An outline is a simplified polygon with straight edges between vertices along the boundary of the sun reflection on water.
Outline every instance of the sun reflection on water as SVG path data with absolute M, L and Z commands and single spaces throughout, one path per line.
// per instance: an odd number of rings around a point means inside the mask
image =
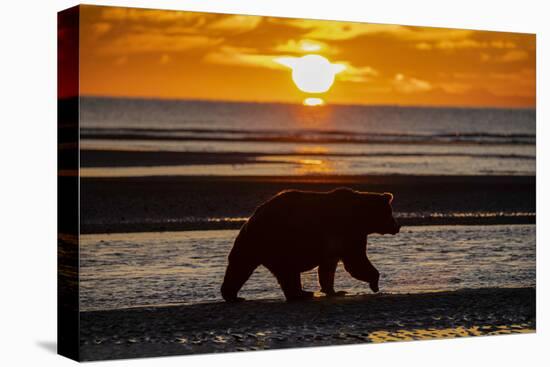
M 304 98 L 303 104 L 306 106 L 321 106 L 325 104 L 324 100 L 321 98 L 310 97 L 305 99 Z
M 294 167 L 294 174 L 303 175 L 314 174 L 328 174 L 333 173 L 335 169 L 332 162 L 328 160 L 311 157 L 283 156 L 266 156 L 255 159 L 259 162 L 264 162 L 281 163 L 292 164 Z
M 319 145 L 317 146 L 301 146 L 297 148 L 296 149 L 296 153 L 303 154 L 327 154 L 329 151 L 328 147 Z

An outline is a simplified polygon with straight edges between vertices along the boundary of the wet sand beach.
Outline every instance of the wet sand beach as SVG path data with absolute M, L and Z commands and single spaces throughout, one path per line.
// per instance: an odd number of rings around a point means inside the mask
M 168 243 L 165 251 L 161 249 L 162 235 L 153 233 L 150 246 L 131 235 L 150 232 L 183 231 L 223 229 L 238 229 L 258 205 L 281 190 L 290 189 L 325 191 L 344 186 L 362 191 L 391 192 L 395 195 L 394 213 L 403 226 L 522 224 L 535 224 L 535 176 L 528 176 L 330 175 L 280 176 L 179 176 L 82 178 L 80 182 L 81 196 L 81 234 L 90 234 L 90 244 L 103 249 L 105 257 L 89 257 L 92 271 L 102 260 L 120 270 L 141 264 L 141 252 L 154 262 L 155 275 L 138 273 L 147 282 L 147 293 L 138 287 L 135 295 L 125 294 L 124 299 L 148 304 L 149 296 L 155 301 L 149 306 L 81 311 L 81 359 L 89 360 L 221 352 L 444 338 L 535 332 L 535 281 L 529 277 L 517 281 L 519 288 L 508 288 L 491 280 L 483 266 L 476 270 L 482 288 L 472 289 L 436 288 L 418 293 L 354 294 L 342 298 L 328 299 L 320 296 L 311 301 L 287 304 L 282 298 L 253 298 L 238 304 L 210 301 L 195 302 L 193 292 L 205 292 L 205 288 L 196 288 L 203 258 L 211 266 L 213 261 L 226 261 L 214 251 L 203 254 L 190 254 L 189 262 L 177 245 Z M 494 246 L 475 227 L 469 233 L 450 235 L 443 240 L 427 231 L 418 244 L 424 255 L 428 243 L 433 243 L 436 260 L 448 263 L 456 254 L 440 247 L 447 241 L 455 241 L 457 253 L 468 257 L 485 248 L 488 263 L 502 270 L 520 260 L 517 256 Z M 384 264 L 384 258 L 393 253 L 399 256 L 404 251 L 385 249 L 377 260 L 385 275 L 393 279 L 401 279 L 392 272 L 401 268 Z M 105 284 L 92 289 L 105 289 L 101 294 L 89 294 L 91 300 L 120 296 Z M 513 226 L 509 236 L 517 236 L 508 244 L 514 248 L 530 243 L 516 233 L 520 226 Z M 182 240 L 181 246 L 199 249 L 205 247 L 205 240 Z M 160 294 L 173 296 L 166 299 L 177 302 L 159 306 Z M 265 287 L 258 276 L 251 283 L 251 288 Z M 196 276 L 187 279 L 186 266 L 187 262 Z M 376 258 L 381 239 L 377 239 L 372 255 Z M 229 244 L 224 238 L 211 243 Z M 206 160 L 198 154 L 196 158 L 202 165 Z M 138 257 L 128 259 L 126 250 Z M 179 303 L 178 296 L 190 302 Z M 470 248 L 472 252 L 463 254 L 464 248 Z M 202 270 L 209 274 L 212 270 L 208 267 Z M 121 239 L 110 238 L 110 232 Z M 129 284 L 115 279 L 116 284 Z
M 175 305 L 102 311 L 80 312 L 81 334 L 81 360 L 91 360 L 174 355 L 185 354 L 261 350 L 294 347 L 304 347 L 392 341 L 418 340 L 534 332 L 536 327 L 535 306 L 535 288 L 487 288 L 483 289 L 466 289 L 450 292 L 393 295 L 387 294 L 352 296 L 336 298 L 319 297 L 309 301 L 290 303 L 279 300 L 252 300 L 234 304 L 221 302 L 186 305 Z
M 446 225 L 535 224 L 535 176 L 412 176 L 396 175 L 374 176 L 313 175 L 309 176 L 194 176 L 81 178 L 81 234 L 90 234 L 90 244 L 84 244 L 84 249 L 102 248 L 105 253 L 87 257 L 92 271 L 102 261 L 125 274 L 125 267 L 135 267 L 136 276 L 148 281 L 146 290 L 129 286 L 126 297 L 145 303 L 155 300 L 148 306 L 80 311 L 81 360 L 92 360 L 225 352 L 447 338 L 536 332 L 534 277 L 518 278 L 518 288 L 508 288 L 500 281 L 492 282 L 484 266 L 474 271 L 485 288 L 449 290 L 446 286 L 416 293 L 405 292 L 374 294 L 351 293 L 348 297 L 329 299 L 318 295 L 314 300 L 288 304 L 281 298 L 253 298 L 239 304 L 229 304 L 219 301 L 194 301 L 193 292 L 204 293 L 205 289 L 197 286 L 200 270 L 210 275 L 212 262 L 226 261 L 213 250 L 203 254 L 187 254 L 176 245 L 166 244 L 168 250 L 161 250 L 161 234 L 148 233 L 153 238 L 150 245 L 133 238 L 131 234 L 146 236 L 148 232 L 184 231 L 222 229 L 237 229 L 259 204 L 283 189 L 296 189 L 325 191 L 344 186 L 363 191 L 390 192 L 395 194 L 394 212 L 403 226 Z M 474 227 L 468 234 L 445 228 L 456 234 L 442 240 L 436 234 L 410 234 L 419 240 L 418 253 L 425 254 L 430 242 L 434 248 L 434 270 L 448 268 L 437 265 L 439 260 L 449 264 L 458 254 L 491 264 L 502 271 L 521 260 L 524 253 L 515 255 L 495 246 Z M 404 252 L 397 247 L 376 253 L 382 239 L 375 239 L 372 255 L 384 274 L 392 279 L 401 279 L 394 272 L 402 268 L 383 263 L 390 253 L 401 257 Z M 513 249 L 531 243 L 516 230 L 530 232 L 532 227 L 512 226 L 507 243 Z M 94 299 L 123 297 L 107 284 L 92 289 L 104 289 Z M 202 249 L 205 245 L 205 239 L 179 241 L 183 247 Z M 141 255 L 154 262 L 151 275 L 140 270 Z M 160 294 L 172 295 L 170 304 L 162 305 L 159 301 Z M 263 289 L 264 285 L 257 274 L 250 287 Z M 445 247 L 446 241 L 454 241 L 456 253 Z M 185 270 L 187 262 L 193 268 L 190 279 Z M 114 277 L 115 285 L 130 284 Z M 217 247 L 221 251 L 226 240 L 220 239 Z M 485 251 L 488 258 L 476 255 L 477 251 Z M 89 274 L 94 280 L 99 273 L 93 271 Z M 178 303 L 179 296 L 191 302 Z M 413 263 L 420 255 L 411 253 Z M 409 279 L 413 283 L 431 280 Z M 216 290 L 221 279 L 213 282 Z M 110 238 L 109 232 L 121 239 Z M 415 250 L 407 241 L 409 251 Z M 276 286 L 272 278 L 268 283 Z
M 245 219 L 251 215 L 257 206 L 281 190 L 295 189 L 325 191 L 344 186 L 362 191 L 391 192 L 395 195 L 394 212 L 402 225 L 489 224 L 535 223 L 535 176 L 418 176 L 388 175 L 372 176 L 319 175 L 315 176 L 230 176 L 201 176 L 84 178 L 80 180 L 81 198 L 81 233 L 104 233 L 207 229 L 220 229 L 239 228 Z

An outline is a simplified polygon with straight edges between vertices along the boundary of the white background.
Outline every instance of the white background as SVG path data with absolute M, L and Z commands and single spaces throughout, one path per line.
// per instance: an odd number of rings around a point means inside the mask
M 1 67 L 0 156 L 1 269 L 0 308 L 0 364 L 4 366 L 21 365 L 37 366 L 66 365 L 74 363 L 55 354 L 56 340 L 56 12 L 74 5 L 76 1 L 49 0 L 41 1 L 11 1 L 2 2 L 0 58 Z M 542 143 L 550 138 L 547 127 L 549 95 L 549 12 L 545 7 L 545 1 L 467 0 L 383 0 L 375 1 L 241 0 L 229 1 L 144 0 L 140 1 L 90 1 L 86 3 L 188 10 L 388 23 L 466 28 L 537 33 L 537 222 L 537 335 L 527 335 L 471 338 L 439 341 L 406 342 L 374 345 L 296 349 L 283 351 L 255 352 L 103 362 L 102 366 L 151 365 L 231 366 L 332 365 L 353 363 L 358 366 L 418 365 L 429 366 L 497 365 L 502 366 L 534 366 L 549 362 L 548 273 L 550 262 L 548 255 L 548 196 L 543 192 L 548 183 L 548 172 L 542 165 L 548 162 L 548 147 Z

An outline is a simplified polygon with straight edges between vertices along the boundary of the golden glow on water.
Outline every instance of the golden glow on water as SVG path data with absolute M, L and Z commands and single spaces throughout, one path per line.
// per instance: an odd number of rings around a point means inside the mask
M 325 126 L 328 130 L 334 128 L 334 110 L 332 104 L 325 104 L 325 99 L 318 95 L 316 96 L 310 96 L 302 100 L 302 104 L 297 104 L 291 110 L 292 117 L 297 129 L 321 129 Z M 318 100 L 322 100 L 322 104 L 318 104 Z M 314 103 L 311 105 L 307 103 Z
M 329 151 L 328 147 L 324 146 L 301 146 L 296 149 L 297 154 L 298 153 L 303 154 L 325 154 L 329 152 Z
M 322 165 L 323 163 L 323 161 L 322 160 L 312 159 L 300 159 L 298 162 L 298 163 L 306 165 Z
M 308 159 L 302 159 L 297 162 L 298 164 L 295 170 L 297 174 L 302 175 L 310 175 L 329 174 L 334 173 L 334 168 L 331 162 L 326 160 Z
M 303 104 L 306 106 L 321 106 L 325 104 L 324 100 L 320 98 L 315 98 L 312 97 L 304 99 Z
M 307 158 L 293 156 L 289 155 L 290 156 L 266 156 L 257 158 L 257 161 L 262 162 L 267 162 L 291 164 L 293 169 L 293 174 L 300 175 L 307 175 L 330 174 L 336 172 L 332 162 L 328 160 L 309 157 Z

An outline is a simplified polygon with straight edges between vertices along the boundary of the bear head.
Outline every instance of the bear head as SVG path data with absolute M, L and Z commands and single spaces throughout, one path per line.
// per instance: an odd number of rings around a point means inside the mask
M 398 224 L 393 216 L 393 210 L 391 204 L 393 200 L 393 194 L 389 193 L 384 193 L 380 194 L 367 194 L 367 210 L 371 211 L 367 216 L 369 223 L 369 233 L 375 233 L 383 235 L 386 234 L 390 234 L 394 235 L 398 233 L 400 229 L 400 225 Z
M 353 227 L 367 234 L 390 234 L 394 235 L 398 233 L 400 229 L 400 225 L 398 224 L 393 216 L 392 204 L 393 198 L 393 194 L 389 193 L 376 193 L 356 191 L 348 188 L 339 188 L 333 191 L 339 202 L 344 204 L 344 207 L 348 209 L 349 216 L 346 216 Z

